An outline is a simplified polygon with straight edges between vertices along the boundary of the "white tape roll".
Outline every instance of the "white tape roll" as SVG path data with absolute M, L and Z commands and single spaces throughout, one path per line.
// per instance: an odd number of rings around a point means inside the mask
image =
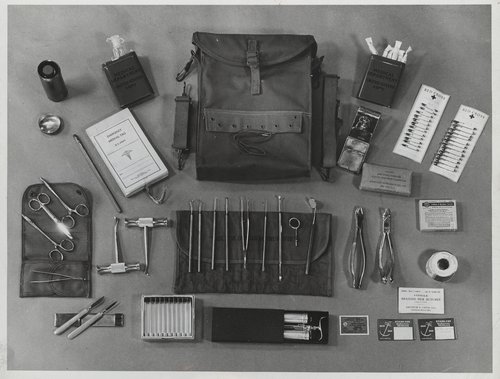
M 435 280 L 443 282 L 451 279 L 456 272 L 458 268 L 458 261 L 456 257 L 452 254 L 446 251 L 438 251 L 433 254 L 428 260 L 426 264 L 426 271 L 429 276 Z

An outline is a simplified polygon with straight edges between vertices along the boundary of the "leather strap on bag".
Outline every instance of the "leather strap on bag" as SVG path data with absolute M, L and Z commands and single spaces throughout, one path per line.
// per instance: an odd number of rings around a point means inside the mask
M 258 95 L 261 93 L 260 72 L 259 65 L 259 61 L 258 40 L 248 40 L 247 57 L 247 64 L 250 69 L 251 77 L 251 95 Z
M 189 151 L 188 142 L 189 110 L 191 102 L 191 98 L 186 90 L 186 83 L 184 83 L 182 95 L 175 98 L 176 108 L 175 107 L 174 140 L 172 146 L 176 152 L 178 163 L 178 169 L 182 171 L 186 157 Z
M 323 144 L 322 148 L 323 154 L 320 174 L 323 180 L 329 180 L 330 172 L 330 168 L 335 167 L 336 165 L 336 140 L 337 130 L 336 126 L 337 122 L 337 117 L 338 103 L 337 99 L 338 79 L 339 77 L 335 75 L 324 75 L 323 102 Z

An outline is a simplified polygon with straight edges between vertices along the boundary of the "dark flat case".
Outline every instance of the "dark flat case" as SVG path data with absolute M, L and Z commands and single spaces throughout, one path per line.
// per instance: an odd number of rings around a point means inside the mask
M 375 104 L 390 107 L 392 105 L 401 76 L 403 72 L 405 65 L 404 63 L 377 55 L 371 55 L 361 84 L 357 96 L 360 99 L 368 101 Z
M 225 308 L 214 307 L 212 310 L 212 342 L 241 342 L 264 343 L 288 343 L 311 344 L 328 344 L 328 322 L 323 323 L 323 338 L 320 342 L 318 339 L 304 340 L 288 340 L 283 337 L 284 329 L 284 316 L 285 312 L 299 313 L 303 312 L 307 312 L 316 325 L 320 318 L 325 316 L 328 321 L 328 312 L 308 311 L 288 311 L 276 309 Z
M 150 83 L 135 52 L 131 51 L 114 61 L 109 61 L 102 65 L 104 71 L 115 95 L 119 102 L 121 108 L 131 107 L 154 97 L 154 92 Z

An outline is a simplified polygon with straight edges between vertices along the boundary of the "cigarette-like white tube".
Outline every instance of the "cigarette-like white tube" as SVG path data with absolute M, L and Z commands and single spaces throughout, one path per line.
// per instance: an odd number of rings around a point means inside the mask
M 375 55 L 378 55 L 378 51 L 376 49 L 373 44 L 372 38 L 370 37 L 369 37 L 365 39 L 365 40 L 371 53 Z
M 389 53 L 392 51 L 393 47 L 390 45 L 388 45 L 384 51 L 382 56 L 385 57 L 389 57 Z

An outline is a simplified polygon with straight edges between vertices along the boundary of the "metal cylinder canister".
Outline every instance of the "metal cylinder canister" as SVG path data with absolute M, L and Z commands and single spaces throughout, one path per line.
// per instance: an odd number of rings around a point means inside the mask
M 40 63 L 37 70 L 43 87 L 45 91 L 48 98 L 54 102 L 58 102 L 63 100 L 68 96 L 68 91 L 63 79 L 59 65 L 55 62 L 49 60 L 45 60 Z
M 458 268 L 458 260 L 454 255 L 449 252 L 445 251 L 439 251 L 432 254 L 432 255 L 428 260 L 426 264 L 426 271 L 427 275 L 433 279 L 438 281 L 443 282 L 450 280 L 456 272 Z

